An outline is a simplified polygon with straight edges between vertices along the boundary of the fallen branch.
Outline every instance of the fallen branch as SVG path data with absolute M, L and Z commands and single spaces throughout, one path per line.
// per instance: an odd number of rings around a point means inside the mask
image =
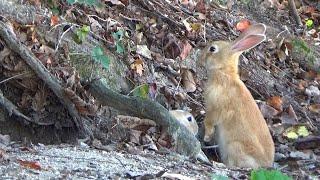
M 63 88 L 61 84 L 59 82 L 46 68 L 28 48 L 23 44 L 19 41 L 18 41 L 16 37 L 6 25 L 3 21 L 0 20 L 0 36 L 4 39 L 6 43 L 9 47 L 23 58 L 30 67 L 38 76 L 38 77 L 44 81 L 59 99 L 61 103 L 65 106 L 72 117 L 76 126 L 79 130 L 84 130 L 84 125 L 82 121 L 81 117 L 77 110 L 75 109 L 74 105 L 63 93 Z
M 137 97 L 130 96 L 126 96 L 113 91 L 109 89 L 107 83 L 105 79 L 98 79 L 91 82 L 89 89 L 88 89 L 90 93 L 98 99 L 103 105 L 115 108 L 115 109 L 129 113 L 134 116 L 141 118 L 145 118 L 154 120 L 157 124 L 167 129 L 169 133 L 175 141 L 175 149 L 178 153 L 186 155 L 195 158 L 199 158 L 204 161 L 208 161 L 206 157 L 202 152 L 200 142 L 188 131 L 186 127 L 182 125 L 169 114 L 169 111 L 159 104 L 150 100 Z

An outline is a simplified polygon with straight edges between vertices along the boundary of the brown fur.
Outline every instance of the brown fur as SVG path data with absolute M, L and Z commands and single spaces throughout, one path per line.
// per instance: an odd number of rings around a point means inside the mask
M 216 128 L 218 134 L 218 142 L 221 156 L 223 163 L 230 166 L 256 168 L 263 167 L 271 167 L 274 159 L 274 143 L 265 121 L 260 111 L 251 94 L 239 77 L 238 72 L 238 59 L 243 50 L 249 49 L 255 46 L 264 40 L 265 25 L 259 24 L 248 28 L 238 39 L 232 42 L 217 41 L 211 43 L 201 52 L 200 59 L 200 63 L 206 67 L 208 72 L 208 80 L 205 92 L 206 116 L 204 122 L 205 132 L 204 141 L 210 141 Z M 235 46 L 239 41 L 243 49 L 235 51 Z M 212 46 L 217 47 L 217 52 L 213 53 L 208 49 Z M 241 43 L 246 39 L 248 43 Z M 253 34 L 250 38 L 246 37 Z M 259 30 L 263 28 L 264 30 Z
M 181 123 L 187 127 L 190 131 L 191 132 L 195 135 L 198 133 L 198 126 L 196 121 L 192 114 L 190 112 L 181 110 L 170 110 L 169 112 Z M 188 118 L 191 118 L 191 121 L 188 120 Z

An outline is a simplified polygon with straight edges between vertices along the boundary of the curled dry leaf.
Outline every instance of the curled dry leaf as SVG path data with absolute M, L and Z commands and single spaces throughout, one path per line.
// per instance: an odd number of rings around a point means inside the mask
M 124 128 L 133 129 L 139 126 L 144 126 L 155 127 L 156 125 L 157 124 L 153 121 L 149 119 L 141 119 L 137 117 L 127 116 L 118 115 L 116 118 L 117 119 L 117 123 L 124 127 Z
M 194 92 L 196 89 L 196 85 L 193 74 L 190 70 L 184 70 L 182 74 L 182 83 L 184 87 L 187 92 Z
M 142 76 L 143 74 L 143 62 L 140 58 L 136 58 L 134 62 L 134 64 L 133 62 L 130 66 L 131 69 L 136 71 L 139 76 Z
M 264 118 L 268 119 L 272 118 L 278 114 L 280 112 L 278 111 L 272 107 L 266 104 L 267 103 L 262 103 L 262 105 L 260 107 L 261 112 Z
M 280 112 L 284 111 L 283 110 L 283 104 L 282 104 L 283 102 L 280 96 L 274 96 L 270 97 L 267 101 L 267 104 L 274 108 Z
M 192 47 L 188 42 L 187 40 L 184 40 L 179 43 L 179 44 L 181 51 L 180 55 L 181 59 L 181 60 L 185 60 L 186 58 L 189 54 L 192 49 Z
M 75 106 L 79 113 L 83 115 L 87 115 L 92 116 L 96 115 L 97 109 L 98 111 L 98 106 L 94 105 L 95 104 L 85 102 L 82 98 L 77 95 L 71 88 L 64 88 L 63 90 L 65 95 L 70 99 L 72 103 L 74 103 Z

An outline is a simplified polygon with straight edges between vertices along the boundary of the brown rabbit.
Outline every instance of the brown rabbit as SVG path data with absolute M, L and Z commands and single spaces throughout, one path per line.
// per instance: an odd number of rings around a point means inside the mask
M 196 121 L 192 114 L 190 112 L 181 110 L 170 110 L 169 112 L 181 123 L 186 126 L 189 130 L 191 132 L 195 135 L 198 133 L 198 126 Z
M 206 116 L 204 120 L 205 133 L 204 137 L 204 141 L 208 142 L 212 138 L 216 127 L 218 139 L 217 137 L 221 157 L 223 163 L 230 166 L 256 168 L 263 167 L 272 167 L 274 159 L 274 143 L 265 121 L 254 99 L 249 91 L 239 77 L 238 72 L 238 61 L 239 57 L 243 51 L 248 50 L 263 42 L 266 38 L 264 34 L 266 28 L 264 24 L 255 24 L 247 28 L 237 39 L 232 42 L 220 41 L 216 41 L 209 44 L 206 48 L 201 51 L 200 58 L 200 63 L 206 67 L 208 74 L 208 80 L 205 92 Z

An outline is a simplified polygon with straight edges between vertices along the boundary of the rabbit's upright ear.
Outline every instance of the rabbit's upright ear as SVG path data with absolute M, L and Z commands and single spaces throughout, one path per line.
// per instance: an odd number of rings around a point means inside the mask
M 264 24 L 260 23 L 259 24 L 255 24 L 250 26 L 244 31 L 240 34 L 240 36 L 232 42 L 232 52 L 235 53 L 240 52 L 251 49 L 252 48 L 264 41 L 266 37 L 265 36 L 264 34 L 266 30 L 266 26 Z
M 249 35 L 243 38 L 235 43 L 233 43 L 231 48 L 232 52 L 232 53 L 236 53 L 245 51 L 250 49 L 256 46 L 262 42 L 266 39 L 266 36 L 262 34 L 259 34 L 255 35 Z
M 252 25 L 251 25 L 240 34 L 239 37 L 234 40 L 234 42 L 237 42 L 249 35 L 260 34 L 265 34 L 266 28 L 266 26 L 264 24 L 260 23 Z

